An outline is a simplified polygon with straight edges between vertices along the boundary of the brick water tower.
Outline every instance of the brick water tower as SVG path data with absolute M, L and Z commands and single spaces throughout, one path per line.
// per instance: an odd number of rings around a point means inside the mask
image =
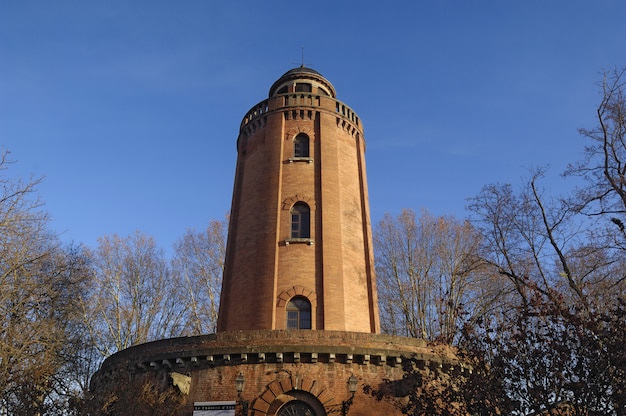
M 237 141 L 237 161 L 217 334 L 160 340 L 128 348 L 109 357 L 92 380 L 93 390 L 105 392 L 119 375 L 140 383 L 148 378 L 162 380 L 164 388 L 177 388 L 186 400 L 179 414 L 187 416 L 239 415 L 254 416 L 400 415 L 396 405 L 403 400 L 403 365 L 410 356 L 425 369 L 452 368 L 455 360 L 419 339 L 380 335 L 365 163 L 365 145 L 361 120 L 351 108 L 337 100 L 334 86 L 318 72 L 303 66 L 287 71 L 270 88 L 269 97 L 251 108 L 242 120 Z M 378 400 L 366 392 L 368 387 L 385 393 L 387 400 Z
M 334 87 L 314 69 L 300 67 L 287 72 L 271 86 L 268 98 L 251 109 L 243 118 L 237 143 L 238 155 L 218 326 L 218 331 L 261 329 L 301 329 L 351 331 L 379 333 L 379 319 L 374 272 L 371 230 L 365 169 L 365 145 L 361 121 L 355 112 L 337 99 Z

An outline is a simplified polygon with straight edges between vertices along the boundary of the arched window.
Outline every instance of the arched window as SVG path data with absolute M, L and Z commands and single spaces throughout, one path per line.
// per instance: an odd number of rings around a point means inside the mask
M 291 238 L 310 238 L 310 209 L 308 205 L 302 202 L 298 202 L 291 208 Z
M 294 157 L 309 157 L 309 139 L 307 135 L 303 134 L 298 134 L 294 140 Z
M 311 303 L 304 297 L 299 296 L 291 299 L 286 305 L 287 321 L 287 329 L 311 329 Z

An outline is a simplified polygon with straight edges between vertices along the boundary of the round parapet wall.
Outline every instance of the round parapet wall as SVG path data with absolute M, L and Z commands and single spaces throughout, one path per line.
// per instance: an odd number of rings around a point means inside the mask
M 317 416 L 345 413 L 351 407 L 350 415 L 400 415 L 391 401 L 378 401 L 364 390 L 387 390 L 388 395 L 397 399 L 407 394 L 403 381 L 405 376 L 403 365 L 410 359 L 425 368 L 449 372 L 464 371 L 450 349 L 439 346 L 432 346 L 419 339 L 365 333 L 330 331 L 251 330 L 226 332 L 208 335 L 167 339 L 134 346 L 119 352 L 106 359 L 100 370 L 92 379 L 92 388 L 95 392 L 106 390 L 107 381 L 113 373 L 126 373 L 139 380 L 141 374 L 152 373 L 162 379 L 169 376 L 178 389 L 186 395 L 187 404 L 179 415 L 191 416 L 196 403 L 219 401 L 237 401 L 238 413 L 257 416 L 281 416 L 288 413 L 287 406 L 304 406 Z M 240 392 L 235 388 L 237 378 L 244 380 L 246 387 Z M 348 387 L 353 379 L 353 389 Z
M 452 350 L 430 345 L 421 339 L 366 333 L 335 331 L 251 330 L 224 332 L 214 334 L 166 339 L 138 345 L 123 350 L 107 358 L 99 371 L 105 372 L 122 367 L 129 369 L 133 367 L 141 369 L 163 365 L 168 366 L 230 365 L 234 363 L 279 362 L 333 362 L 370 364 L 396 366 L 402 362 L 402 358 L 411 358 L 451 366 L 459 365 Z

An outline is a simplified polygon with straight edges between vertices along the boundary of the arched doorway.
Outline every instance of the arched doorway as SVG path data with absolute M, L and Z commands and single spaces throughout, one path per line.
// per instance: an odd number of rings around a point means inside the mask
M 292 390 L 277 396 L 272 402 L 266 412 L 267 416 L 327 416 L 326 410 L 320 401 L 312 394 L 306 391 L 300 390 Z
M 317 416 L 313 409 L 305 402 L 298 400 L 293 400 L 284 404 L 277 412 L 277 416 Z

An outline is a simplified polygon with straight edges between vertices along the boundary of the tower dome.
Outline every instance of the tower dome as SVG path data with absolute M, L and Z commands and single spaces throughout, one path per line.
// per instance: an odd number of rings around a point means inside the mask
M 289 92 L 308 92 L 331 96 L 332 98 L 336 98 L 335 90 L 331 83 L 327 80 L 317 71 L 304 66 L 301 66 L 288 71 L 279 78 L 271 87 L 269 91 L 269 97 L 279 94 L 283 94 Z

